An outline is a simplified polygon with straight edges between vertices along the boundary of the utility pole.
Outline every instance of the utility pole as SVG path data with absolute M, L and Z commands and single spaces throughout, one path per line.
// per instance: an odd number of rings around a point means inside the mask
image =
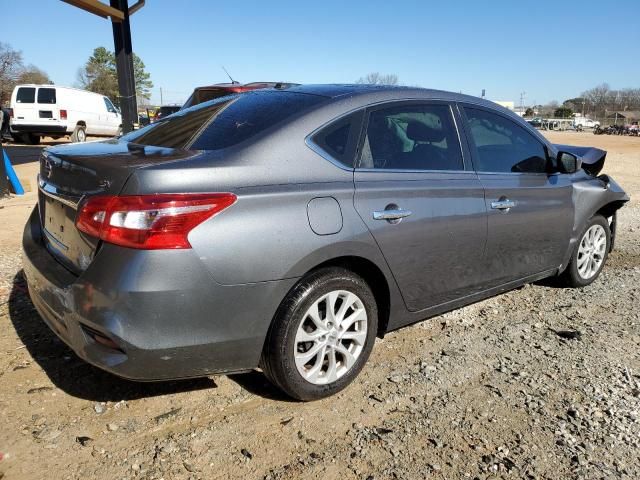
M 161 99 L 160 103 L 161 107 L 164 103 L 163 100 L 163 90 L 161 86 L 160 89 L 160 101 Z
M 521 114 L 524 114 L 524 99 L 526 95 L 526 92 L 521 92 L 520 97 L 520 110 Z
M 133 124 L 137 122 L 137 104 L 133 63 L 133 56 L 131 36 L 128 0 L 110 0 L 110 6 L 123 12 L 123 20 L 120 22 L 112 22 L 116 62 L 119 90 L 120 107 L 122 113 L 123 133 L 127 133 L 133 130 Z
M 129 17 L 145 5 L 145 0 L 139 0 L 129 8 L 128 0 L 110 0 L 110 6 L 98 0 L 62 0 L 64 2 L 104 18 L 110 18 L 112 25 L 119 91 L 120 107 L 122 114 L 122 127 L 123 133 L 130 132 L 137 121 L 137 104 L 133 63 L 133 56 L 130 25 Z

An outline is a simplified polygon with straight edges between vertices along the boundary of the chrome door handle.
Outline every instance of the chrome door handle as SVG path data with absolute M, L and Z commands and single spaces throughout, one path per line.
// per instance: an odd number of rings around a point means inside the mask
M 409 216 L 413 213 L 409 210 L 397 209 L 388 209 L 390 210 L 376 211 L 373 212 L 373 220 L 398 220 Z
M 506 199 L 499 199 L 501 200 L 491 202 L 491 208 L 493 209 L 504 210 L 508 210 L 516 206 L 516 202 Z

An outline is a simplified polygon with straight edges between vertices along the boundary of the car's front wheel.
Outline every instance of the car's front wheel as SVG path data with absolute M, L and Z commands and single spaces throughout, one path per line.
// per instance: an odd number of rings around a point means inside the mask
M 566 269 L 561 278 L 567 286 L 576 287 L 582 287 L 590 284 L 598 277 L 602 270 L 607 258 L 611 243 L 611 235 L 609 225 L 606 219 L 600 215 L 594 215 L 587 223 L 575 248 L 569 264 Z
M 303 279 L 288 295 L 280 307 L 268 334 L 262 360 L 262 366 L 265 374 L 272 382 L 293 398 L 306 401 L 319 399 L 336 393 L 346 387 L 359 373 L 368 359 L 376 337 L 378 312 L 376 302 L 370 287 L 361 277 L 346 269 L 334 267 L 314 271 Z

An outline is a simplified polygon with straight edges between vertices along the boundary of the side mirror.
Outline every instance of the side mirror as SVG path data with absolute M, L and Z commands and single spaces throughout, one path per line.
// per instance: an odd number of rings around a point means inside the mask
M 577 172 L 581 167 L 581 161 L 576 155 L 566 152 L 560 151 L 557 156 L 557 167 L 560 172 L 569 174 Z

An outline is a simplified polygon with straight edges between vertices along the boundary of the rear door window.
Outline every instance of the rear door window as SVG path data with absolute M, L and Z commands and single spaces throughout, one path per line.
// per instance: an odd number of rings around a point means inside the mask
M 548 169 L 547 155 L 544 145 L 525 129 L 514 122 L 500 115 L 479 108 L 464 107 L 469 127 L 472 144 L 475 146 L 476 154 L 474 158 L 474 166 L 478 172 L 507 173 L 546 173 Z
M 450 106 L 446 104 L 428 104 L 422 105 L 408 104 L 374 109 L 369 116 L 359 167 L 367 169 L 411 170 L 439 171 L 444 170 L 465 170 L 458 136 Z
M 359 111 L 346 116 L 335 121 L 322 129 L 312 137 L 311 141 L 326 154 L 347 168 L 353 168 L 356 148 L 361 127 L 361 123 L 364 115 L 364 111 Z
M 39 88 L 37 96 L 37 103 L 42 104 L 56 104 L 56 88 Z
M 16 102 L 24 104 L 31 103 L 31 104 L 35 102 L 35 87 L 20 87 L 17 92 L 16 98 Z

